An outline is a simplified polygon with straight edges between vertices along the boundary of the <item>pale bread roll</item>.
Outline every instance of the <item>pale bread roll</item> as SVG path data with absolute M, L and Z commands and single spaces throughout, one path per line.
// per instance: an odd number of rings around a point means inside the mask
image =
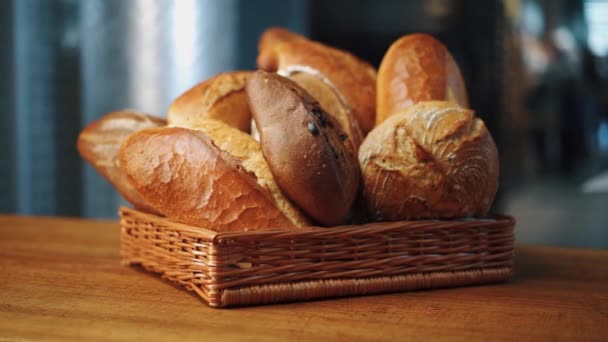
M 362 172 L 364 201 L 372 218 L 379 221 L 391 221 L 411 219 L 450 218 L 486 215 L 491 206 L 498 187 L 499 165 L 497 149 L 491 136 L 481 119 L 475 118 L 472 110 L 462 108 L 452 102 L 429 101 L 416 104 L 392 116 L 369 133 L 358 152 Z
M 189 128 L 198 124 L 200 120 L 211 119 L 216 119 L 245 132 L 250 132 L 251 116 L 244 88 L 247 77 L 252 73 L 248 71 L 233 71 L 219 74 L 196 85 L 175 99 L 168 109 L 167 120 L 170 126 Z

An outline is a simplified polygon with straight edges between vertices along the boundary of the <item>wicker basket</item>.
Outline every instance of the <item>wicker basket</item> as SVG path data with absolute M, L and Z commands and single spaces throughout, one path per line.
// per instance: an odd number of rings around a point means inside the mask
M 212 307 L 260 304 L 409 290 L 448 287 L 505 281 L 511 277 L 513 268 L 514 222 L 512 217 L 496 216 L 490 219 L 447 221 L 432 220 L 382 223 L 330 228 L 309 228 L 296 232 L 274 231 L 221 233 L 177 223 L 167 219 L 123 207 L 119 210 L 121 229 L 121 257 L 124 264 L 138 264 L 197 293 Z

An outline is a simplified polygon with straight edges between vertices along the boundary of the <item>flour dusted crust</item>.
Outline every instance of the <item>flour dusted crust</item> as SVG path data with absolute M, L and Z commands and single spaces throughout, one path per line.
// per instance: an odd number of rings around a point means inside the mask
M 385 221 L 430 218 L 453 218 L 486 215 L 493 201 L 498 187 L 499 166 L 497 149 L 491 136 L 482 121 L 474 116 L 474 112 L 449 102 L 429 101 L 416 104 L 392 116 L 369 133 L 359 151 L 359 160 L 362 170 L 364 199 L 370 215 L 376 220 Z
M 244 88 L 247 77 L 252 73 L 248 71 L 234 71 L 219 74 L 207 80 L 196 85 L 177 98 L 170 106 L 167 116 L 168 125 L 188 128 L 198 124 L 199 120 L 210 119 L 216 119 L 247 133 L 250 131 L 251 116 Z

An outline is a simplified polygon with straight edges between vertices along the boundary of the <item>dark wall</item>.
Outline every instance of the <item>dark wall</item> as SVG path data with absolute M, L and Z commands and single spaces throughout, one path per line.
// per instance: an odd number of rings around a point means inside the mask
M 498 118 L 501 114 L 501 96 L 503 67 L 504 11 L 501 1 L 468 1 L 464 0 L 442 1 L 404 1 L 390 0 L 381 2 L 372 0 L 350 1 L 328 1 L 314 0 L 312 4 L 311 11 L 312 19 L 311 34 L 313 38 L 350 51 L 378 67 L 388 47 L 401 36 L 409 33 L 422 32 L 432 34 L 446 45 L 460 66 L 470 95 L 471 106 L 487 124 L 500 146 L 502 142 L 499 136 Z
M 4 50 L 0 54 L 0 95 L 0 117 L 0 212 L 14 212 L 16 208 L 15 173 L 15 158 L 14 151 L 12 147 L 14 138 L 13 131 L 14 124 L 13 120 L 14 102 L 13 81 L 14 77 L 13 70 L 13 56 L 8 47 L 13 45 L 13 4 L 12 0 L 0 1 L 0 47 Z

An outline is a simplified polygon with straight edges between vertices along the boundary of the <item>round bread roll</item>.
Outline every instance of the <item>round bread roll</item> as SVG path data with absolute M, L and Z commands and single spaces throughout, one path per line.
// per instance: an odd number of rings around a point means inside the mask
M 419 102 L 392 116 L 369 133 L 358 152 L 362 172 L 364 201 L 372 218 L 379 221 L 438 218 L 454 218 L 486 215 L 493 201 L 498 187 L 499 164 L 497 149 L 491 136 L 482 120 L 474 117 L 473 111 L 460 107 L 454 103 L 441 101 Z
M 119 167 L 118 155 L 120 146 L 125 139 L 134 132 L 143 129 L 163 126 L 167 123 L 162 119 L 147 114 L 129 110 L 121 110 L 106 114 L 100 119 L 89 124 L 78 136 L 77 148 L 82 158 L 93 166 L 103 177 L 107 179 L 122 196 L 137 209 L 145 212 L 158 214 L 158 211 L 142 198 L 127 180 L 124 174 Z
M 172 102 L 169 108 L 167 117 L 168 125 L 187 128 L 198 125 L 199 120 L 208 119 L 215 119 L 223 122 L 244 132 L 250 132 L 251 116 L 244 88 L 248 76 L 252 73 L 248 71 L 235 71 L 233 72 L 221 73 L 203 82 L 196 85 L 184 93 Z
M 322 225 L 332 226 L 344 223 L 348 216 L 359 187 L 360 173 L 355 151 L 350 143 L 345 143 L 347 136 L 339 123 L 322 109 L 316 100 L 294 82 L 280 75 L 258 71 L 247 80 L 247 91 L 254 120 L 258 129 L 263 153 L 277 182 L 286 195 L 308 215 Z
M 183 223 L 221 232 L 257 230 L 291 230 L 310 225 L 308 219 L 294 207 L 278 192 L 278 186 L 271 184 L 268 168 L 255 141 L 244 133 L 237 135 L 239 131 L 226 126 L 221 128 L 221 123 L 211 125 L 207 122 L 201 122 L 203 128 L 216 138 L 217 144 L 234 154 L 221 150 L 203 130 L 172 127 L 150 129 L 139 131 L 130 136 L 121 147 L 120 154 L 121 167 L 130 182 L 142 197 L 167 217 Z M 232 140 L 220 141 L 226 137 Z
M 447 48 L 440 42 L 428 34 L 411 34 L 403 37 L 393 43 L 386 53 L 382 61 L 378 72 L 377 91 L 377 106 L 376 125 L 380 124 L 390 116 L 418 102 L 434 100 L 451 101 L 465 108 L 469 107 L 467 92 L 460 70 Z
M 277 73 L 293 79 L 310 94 L 320 102 L 321 106 L 338 120 L 357 147 L 363 136 L 361 130 L 366 133 L 373 128 L 375 117 L 376 83 L 376 71 L 372 66 L 349 53 L 308 39 L 304 37 L 285 30 L 272 29 L 263 33 L 259 43 L 258 67 L 263 70 Z

